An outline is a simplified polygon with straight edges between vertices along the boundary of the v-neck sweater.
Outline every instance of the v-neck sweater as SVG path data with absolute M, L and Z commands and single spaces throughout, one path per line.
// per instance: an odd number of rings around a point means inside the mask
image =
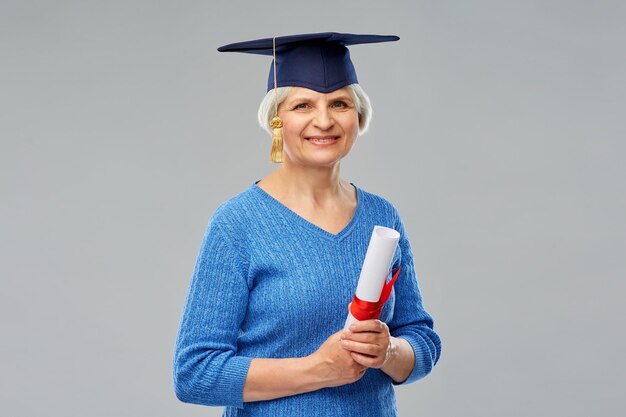
M 310 222 L 285 206 L 255 183 L 220 206 L 210 219 L 199 250 L 180 324 L 174 355 L 174 385 L 177 397 L 184 402 L 225 407 L 223 416 L 357 416 L 362 417 L 397 416 L 397 411 L 392 379 L 379 369 L 369 368 L 363 377 L 354 383 L 266 401 L 243 402 L 243 388 L 252 358 L 284 358 L 303 357 L 315 352 L 328 337 L 342 328 L 347 315 L 347 307 L 353 296 L 374 225 L 390 227 L 398 231 L 401 237 L 392 262 L 394 268 L 401 267 L 401 272 L 379 319 L 388 325 L 391 335 L 408 340 L 415 354 L 415 366 L 403 384 L 410 383 L 427 375 L 440 358 L 441 342 L 433 327 L 433 320 L 423 307 L 410 244 L 401 217 L 391 203 L 352 184 L 357 192 L 357 206 L 350 222 L 336 235 Z

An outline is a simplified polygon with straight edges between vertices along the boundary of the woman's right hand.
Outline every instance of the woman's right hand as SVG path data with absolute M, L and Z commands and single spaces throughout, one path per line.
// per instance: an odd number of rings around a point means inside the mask
M 253 358 L 250 363 L 243 390 L 243 401 L 245 402 L 269 400 L 318 390 L 324 388 L 340 386 L 352 383 L 360 379 L 364 374 L 367 368 L 354 360 L 350 351 L 343 347 L 341 343 L 342 330 L 330 336 L 315 352 L 305 357 L 287 358 Z
M 352 383 L 360 379 L 364 374 L 367 369 L 367 367 L 360 364 L 353 359 L 350 351 L 342 347 L 341 342 L 341 334 L 345 331 L 341 330 L 330 336 L 314 353 L 308 357 L 313 363 L 313 370 L 322 387 L 334 387 Z

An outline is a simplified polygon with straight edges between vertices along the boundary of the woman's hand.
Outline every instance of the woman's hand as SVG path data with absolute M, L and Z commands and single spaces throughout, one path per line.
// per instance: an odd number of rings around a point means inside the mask
M 319 381 L 321 387 L 332 387 L 339 386 L 355 382 L 363 376 L 368 367 L 359 363 L 354 359 L 349 351 L 342 347 L 341 341 L 342 329 L 331 336 L 312 354 L 308 357 L 314 362 L 314 371 Z
M 382 368 L 390 358 L 393 352 L 389 330 L 386 324 L 377 319 L 358 321 L 351 325 L 348 332 L 342 332 L 341 337 L 341 346 L 350 352 L 353 359 L 360 364 L 367 367 L 376 368 Z

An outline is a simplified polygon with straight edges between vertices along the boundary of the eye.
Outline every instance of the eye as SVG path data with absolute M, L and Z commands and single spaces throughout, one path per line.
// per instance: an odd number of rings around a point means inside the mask
M 338 100 L 332 103 L 331 107 L 341 109 L 347 108 L 349 107 L 347 103 L 341 100 Z
M 294 106 L 294 110 L 305 110 L 309 108 L 310 107 L 308 103 L 304 102 L 305 103 L 300 103 Z

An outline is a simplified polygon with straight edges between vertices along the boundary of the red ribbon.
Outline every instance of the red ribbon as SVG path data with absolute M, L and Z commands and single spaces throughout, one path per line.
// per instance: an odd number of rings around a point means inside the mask
M 359 299 L 355 294 L 350 307 L 350 314 L 359 321 L 371 319 L 378 319 L 385 303 L 390 296 L 392 288 L 400 272 L 400 268 L 398 268 L 390 281 L 385 283 L 382 290 L 380 298 L 377 302 L 371 302 Z

